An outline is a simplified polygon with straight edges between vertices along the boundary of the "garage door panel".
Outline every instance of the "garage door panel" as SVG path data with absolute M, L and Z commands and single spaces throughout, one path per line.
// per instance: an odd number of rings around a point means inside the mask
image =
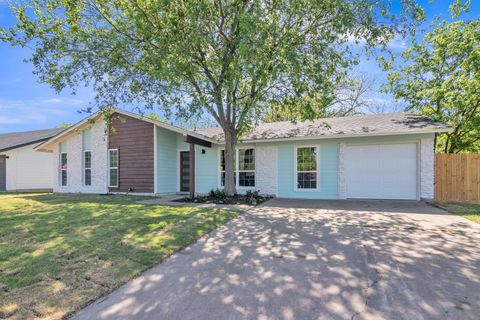
M 416 199 L 417 195 L 417 149 L 416 144 L 393 144 L 387 145 L 348 146 L 346 150 L 345 163 L 347 198 L 397 199 Z

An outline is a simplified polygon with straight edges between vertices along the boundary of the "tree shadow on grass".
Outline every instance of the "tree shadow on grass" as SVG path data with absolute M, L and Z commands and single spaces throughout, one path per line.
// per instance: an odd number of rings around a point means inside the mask
M 193 241 L 197 238 L 233 217 L 235 213 L 211 209 L 143 205 L 136 203 L 137 198 L 120 196 L 110 197 L 79 195 L 37 195 L 21 197 L 8 206 L 0 206 L 0 243 L 2 247 L 0 254 L 0 299 L 2 303 L 0 316 L 24 318 L 39 317 L 60 318 L 115 288 Z

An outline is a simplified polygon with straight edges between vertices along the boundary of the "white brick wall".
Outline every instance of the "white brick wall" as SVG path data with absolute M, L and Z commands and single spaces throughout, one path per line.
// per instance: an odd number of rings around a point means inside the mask
M 421 199 L 433 199 L 434 195 L 434 138 L 425 138 L 421 139 L 420 146 L 420 186 L 421 190 L 420 195 Z
M 256 189 L 261 191 L 259 192 L 263 194 L 274 195 L 276 196 L 278 191 L 277 166 L 277 146 L 266 146 L 258 145 L 255 147 L 256 165 Z
M 346 144 L 344 143 L 340 143 L 338 147 L 338 195 L 339 199 L 346 199 L 347 197 L 346 189 L 345 170 L 345 154 Z
M 108 192 L 107 183 L 107 160 L 108 140 L 106 134 L 106 123 L 102 120 L 98 119 L 93 125 L 87 124 L 85 127 L 73 132 L 64 139 L 58 142 L 65 141 L 68 159 L 67 180 L 67 186 L 61 186 L 60 179 L 60 165 L 59 144 L 57 143 L 54 150 L 53 164 L 54 168 L 54 192 L 73 193 L 104 193 Z M 83 180 L 83 155 L 82 130 L 88 127 L 91 126 L 92 171 L 91 176 L 92 181 L 91 186 L 85 186 Z

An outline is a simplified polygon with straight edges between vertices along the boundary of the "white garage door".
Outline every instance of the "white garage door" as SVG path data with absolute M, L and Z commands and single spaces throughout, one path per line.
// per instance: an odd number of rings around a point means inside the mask
M 394 144 L 391 145 L 347 146 L 345 157 L 345 174 L 347 198 L 386 199 L 417 199 L 417 148 L 416 144 Z

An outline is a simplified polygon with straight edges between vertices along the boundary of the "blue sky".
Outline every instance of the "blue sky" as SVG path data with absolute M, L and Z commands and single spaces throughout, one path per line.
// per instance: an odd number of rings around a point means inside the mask
M 27 48 L 10 47 L 7 43 L 0 43 L 0 133 L 8 132 L 33 130 L 56 127 L 62 123 L 74 123 L 85 117 L 84 113 L 78 112 L 93 100 L 94 95 L 89 88 L 80 88 L 76 95 L 71 95 L 67 90 L 58 95 L 48 85 L 39 83 L 37 77 L 32 74 L 33 66 L 22 61 L 30 56 L 31 51 Z M 420 1 L 426 10 L 427 18 L 426 29 L 431 19 L 437 16 L 445 19 L 449 18 L 448 6 L 452 1 L 444 0 L 435 1 Z M 374 60 L 364 59 L 358 67 L 358 72 L 366 72 L 374 79 L 376 88 L 385 81 L 386 75 L 379 69 Z M 11 26 L 14 22 L 14 18 L 5 0 L 0 0 L 0 27 Z M 394 105 L 392 96 L 384 94 L 378 94 L 375 89 L 371 96 L 372 100 L 389 107 Z M 469 14 L 462 16 L 462 18 L 469 19 L 478 17 L 480 12 L 480 1 L 474 0 Z M 407 46 L 407 42 L 401 39 L 395 39 L 391 44 L 391 49 L 399 55 Z

